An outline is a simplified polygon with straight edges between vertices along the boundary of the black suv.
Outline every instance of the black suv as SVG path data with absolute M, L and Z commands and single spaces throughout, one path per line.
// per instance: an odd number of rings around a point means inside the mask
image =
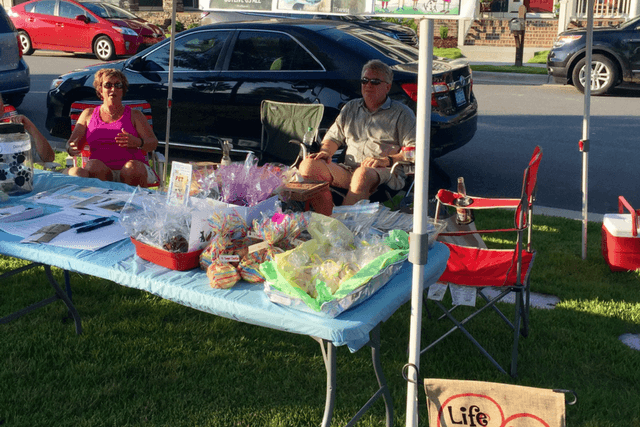
M 640 83 L 640 16 L 613 27 L 597 28 L 593 29 L 593 48 L 591 84 L 591 95 L 603 95 L 621 83 Z M 547 57 L 547 65 L 548 73 L 556 83 L 572 83 L 580 92 L 584 92 L 585 72 L 586 29 L 575 29 L 561 33 L 556 39 Z
M 412 46 L 418 46 L 418 38 L 416 33 L 412 28 L 399 24 L 378 19 L 371 18 L 358 15 L 335 15 L 313 14 L 289 13 L 254 12 L 224 11 L 204 11 L 201 16 L 200 25 L 206 25 L 218 23 L 243 21 L 260 20 L 267 18 L 311 19 L 317 19 L 334 20 L 348 22 L 380 33 Z

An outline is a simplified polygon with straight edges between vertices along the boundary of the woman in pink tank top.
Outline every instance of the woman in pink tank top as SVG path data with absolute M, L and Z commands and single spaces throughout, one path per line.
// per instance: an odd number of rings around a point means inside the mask
M 106 181 L 118 181 L 134 186 L 147 187 L 157 181 L 157 177 L 149 165 L 147 159 L 147 153 L 156 149 L 158 141 L 147 119 L 142 112 L 123 105 L 122 100 L 128 88 L 128 81 L 121 71 L 114 69 L 101 69 L 94 76 L 94 86 L 99 97 L 104 103 L 98 107 L 85 109 L 78 119 L 74 130 L 67 144 L 67 150 L 70 155 L 77 156 L 87 145 L 91 154 L 89 160 L 84 167 L 73 167 L 68 170 L 68 175 L 97 178 Z

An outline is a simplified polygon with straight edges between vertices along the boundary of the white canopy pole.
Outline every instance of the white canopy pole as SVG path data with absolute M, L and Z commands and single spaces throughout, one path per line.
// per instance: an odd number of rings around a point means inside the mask
M 416 158 L 413 229 L 409 259 L 413 264 L 412 289 L 410 324 L 409 358 L 407 374 L 408 386 L 406 410 L 406 427 L 418 427 L 418 395 L 419 385 L 418 374 L 420 363 L 421 326 L 424 283 L 424 268 L 427 262 L 427 230 L 428 208 L 429 168 L 431 115 L 431 105 L 430 101 L 431 93 L 433 49 L 433 20 L 422 18 L 420 22 L 419 31 L 419 52 L 418 93 L 416 115 L 417 120 L 416 133 Z
M 594 0 L 587 0 L 587 7 L 588 8 L 587 21 L 585 71 L 584 98 L 584 111 L 582 131 L 582 138 L 580 148 L 582 155 L 582 215 L 583 219 L 582 224 L 582 259 L 585 260 L 587 256 L 587 236 L 588 214 L 588 154 L 590 147 L 589 137 L 590 129 L 590 106 L 592 71 L 593 24 L 594 4 Z
M 170 127 L 171 119 L 172 98 L 173 80 L 174 57 L 176 30 L 176 16 L 177 0 L 172 0 L 171 32 L 169 63 L 168 85 L 167 106 L 165 141 L 165 164 L 163 171 L 162 182 L 166 182 L 167 172 L 167 168 L 169 156 Z

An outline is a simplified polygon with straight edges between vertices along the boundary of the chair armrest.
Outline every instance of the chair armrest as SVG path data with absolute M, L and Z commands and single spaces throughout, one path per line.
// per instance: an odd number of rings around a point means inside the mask
M 152 157 L 152 159 L 160 163 L 166 163 L 166 161 L 165 157 L 162 153 L 155 151 L 154 151 L 151 157 Z
M 302 151 L 302 159 L 306 158 L 310 151 L 311 147 L 296 139 L 293 139 L 289 140 L 290 145 L 291 144 L 296 144 L 300 146 Z
M 392 167 L 390 172 L 392 176 L 395 172 L 396 168 L 401 167 L 414 165 L 414 162 L 406 161 L 402 160 L 394 163 Z
M 521 202 L 521 199 L 503 198 L 486 198 L 471 196 L 466 196 L 471 199 L 471 203 L 464 208 L 467 209 L 497 209 L 501 208 L 506 209 L 516 209 Z M 450 191 L 445 189 L 440 189 L 436 197 L 440 203 L 448 206 L 457 207 L 456 200 L 462 197 L 459 193 Z

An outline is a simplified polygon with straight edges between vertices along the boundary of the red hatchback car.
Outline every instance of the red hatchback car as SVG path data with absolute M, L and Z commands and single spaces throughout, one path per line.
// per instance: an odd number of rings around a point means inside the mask
M 72 52 L 92 52 L 100 59 L 105 61 L 113 59 L 117 56 L 132 55 L 147 47 L 165 39 L 162 29 L 140 18 L 125 10 L 110 4 L 101 2 L 64 0 L 33 0 L 12 7 L 8 13 L 19 33 L 23 54 L 29 55 L 36 49 Z

